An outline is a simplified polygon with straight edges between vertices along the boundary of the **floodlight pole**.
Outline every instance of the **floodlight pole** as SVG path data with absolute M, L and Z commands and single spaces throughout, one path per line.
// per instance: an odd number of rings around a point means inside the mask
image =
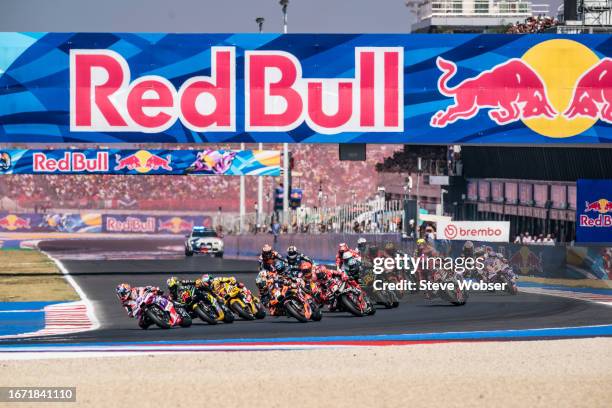
M 283 178 L 283 222 L 289 226 L 289 196 L 290 192 L 289 179 L 289 160 L 288 143 L 283 143 L 283 167 L 284 171 Z M 287 18 L 287 8 L 290 0 L 280 0 L 279 3 L 281 5 L 283 16 L 283 31 L 286 35 L 288 31 Z
M 240 204 L 239 214 L 240 218 L 239 223 L 239 231 L 241 234 L 244 233 L 245 215 L 246 211 L 245 210 L 245 176 L 241 174 L 240 179 Z M 240 147 L 243 151 L 245 148 L 245 144 L 241 143 Z

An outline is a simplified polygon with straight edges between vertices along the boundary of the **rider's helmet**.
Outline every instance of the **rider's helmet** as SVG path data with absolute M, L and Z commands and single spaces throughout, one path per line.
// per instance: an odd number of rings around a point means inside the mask
M 263 259 L 271 259 L 273 255 L 272 247 L 268 244 L 265 244 L 262 248 L 262 250 L 261 255 Z
M 361 252 L 359 253 L 364 253 L 366 249 L 367 241 L 364 237 L 360 237 L 357 242 L 357 249 Z
M 279 273 L 283 273 L 285 270 L 285 263 L 279 260 L 274 264 L 274 267 L 275 271 Z
M 236 281 L 237 282 L 235 277 L 231 277 L 228 279 L 228 283 L 231 285 L 236 285 Z
M 131 291 L 131 289 L 130 285 L 126 283 L 122 283 L 116 287 L 116 293 L 118 297 L 121 301 L 124 301 L 128 299 L 130 295 Z
M 297 259 L 298 255 L 298 251 L 296 247 L 297 246 L 292 245 L 287 248 L 287 259 L 289 262 L 290 263 L 294 263 Z
M 416 242 L 418 252 L 421 253 L 425 247 L 426 246 L 426 242 L 425 239 L 421 238 L 418 238 Z
M 171 289 L 177 285 L 178 285 L 178 279 L 175 277 L 171 277 L 167 279 L 166 283 L 168 287 L 169 288 Z
M 197 278 L 199 279 L 196 279 L 195 282 L 195 287 L 197 288 L 201 288 L 202 284 L 203 286 L 202 279 Z
M 344 262 L 346 262 L 353 258 L 353 254 L 349 251 L 347 251 L 343 253 L 342 258 Z
M 338 251 L 341 255 L 342 254 L 348 251 L 349 249 L 347 244 L 345 243 L 340 243 L 338 247 Z
M 212 277 L 208 274 L 203 274 L 201 278 L 202 285 L 203 284 L 210 284 L 212 280 Z
M 316 270 L 316 275 L 317 279 L 321 280 L 325 278 L 327 274 L 327 269 L 325 266 L 321 265 Z
M 387 242 L 384 247 L 384 251 L 387 255 L 394 256 L 396 252 L 396 248 L 394 243 L 392 242 Z
M 466 241 L 463 246 L 463 254 L 466 256 L 472 256 L 474 253 L 474 245 L 472 241 Z
M 351 257 L 346 260 L 346 264 L 348 269 L 348 274 L 351 275 L 355 275 L 358 271 L 359 273 L 359 263 L 356 259 L 351 256 Z

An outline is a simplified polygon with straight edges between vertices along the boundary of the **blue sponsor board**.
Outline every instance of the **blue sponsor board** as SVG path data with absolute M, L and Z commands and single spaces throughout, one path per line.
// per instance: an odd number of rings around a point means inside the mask
M 590 180 L 582 179 L 577 181 L 576 242 L 597 242 L 612 243 L 612 180 Z
M 611 142 L 612 112 L 609 108 L 612 43 L 610 35 L 539 35 L 298 34 L 42 33 L 6 33 L 0 34 L 0 142 L 91 143 L 213 142 L 374 143 L 425 143 L 438 144 L 497 143 L 544 144 L 567 143 L 597 144 Z
M 47 213 L 43 214 L 31 213 L 18 213 L 0 212 L 0 232 L 57 232 L 80 233 L 94 233 L 101 232 L 101 215 L 96 213 L 80 214 L 58 213 Z
M 0 174 L 87 174 L 182 175 L 237 175 L 280 176 L 280 152 L 270 150 L 252 151 L 214 150 L 206 148 L 202 150 L 55 150 L 10 150 L 0 151 Z

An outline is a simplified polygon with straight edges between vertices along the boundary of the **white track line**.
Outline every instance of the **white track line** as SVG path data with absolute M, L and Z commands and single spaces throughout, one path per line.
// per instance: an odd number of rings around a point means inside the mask
M 58 268 L 62 273 L 64 277 L 77 293 L 85 305 L 87 309 L 87 315 L 91 322 L 92 323 L 91 327 L 82 331 L 89 331 L 98 329 L 100 327 L 100 323 L 95 314 L 95 309 L 93 303 L 82 289 L 70 274 L 70 273 L 66 268 L 61 261 L 53 257 L 47 252 L 41 250 L 41 252 L 55 263 Z

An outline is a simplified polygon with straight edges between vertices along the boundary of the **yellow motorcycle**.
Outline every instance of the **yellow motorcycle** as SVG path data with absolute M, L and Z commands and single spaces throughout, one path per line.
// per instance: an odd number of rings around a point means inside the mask
M 266 312 L 259 298 L 253 295 L 251 291 L 247 288 L 236 285 L 225 284 L 224 297 L 228 308 L 242 318 L 248 320 L 262 319 L 266 317 Z

